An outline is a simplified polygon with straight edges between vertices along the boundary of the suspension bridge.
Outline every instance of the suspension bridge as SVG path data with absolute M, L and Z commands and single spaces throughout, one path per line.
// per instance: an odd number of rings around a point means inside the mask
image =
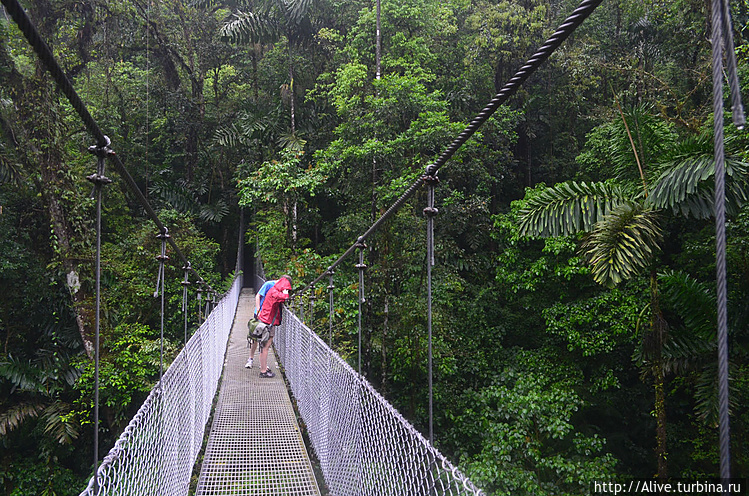
M 239 242 L 237 274 L 231 289 L 209 308 L 202 323 L 166 371 L 102 462 L 98 455 L 98 428 L 94 428 L 94 460 L 95 472 L 81 496 L 120 495 L 264 495 L 479 495 L 484 493 L 433 446 L 431 392 L 431 268 L 433 261 L 434 190 L 438 171 L 485 122 L 600 4 L 602 0 L 584 0 L 538 51 L 519 70 L 454 141 L 371 227 L 316 279 L 296 292 L 302 295 L 328 276 L 332 312 L 335 268 L 359 250 L 359 314 L 361 323 L 365 241 L 419 189 L 427 186 L 427 316 L 429 339 L 429 436 L 424 437 L 358 373 L 294 313 L 285 307 L 268 363 L 283 373 L 270 380 L 260 379 L 256 369 L 243 367 L 248 354 L 246 323 L 254 309 L 251 286 L 259 287 L 263 278 L 246 281 L 242 275 L 242 235 Z M 164 286 L 163 277 L 167 243 L 184 264 L 186 286 L 189 277 L 214 294 L 174 241 L 99 128 L 17 0 L 1 1 L 98 144 L 89 149 L 98 159 L 97 171 L 88 178 L 95 186 L 97 202 L 96 313 L 96 381 L 94 425 L 98 427 L 98 357 L 100 298 L 101 189 L 110 182 L 104 173 L 104 164 L 109 159 L 158 229 L 161 241 L 160 270 L 163 340 Z M 725 306 L 725 172 L 722 119 L 715 119 L 716 205 L 721 479 L 730 480 L 728 412 L 727 337 Z M 725 49 L 735 122 L 743 126 L 728 9 L 723 0 L 712 0 L 713 86 L 715 115 L 722 115 L 723 53 Z M 306 447 L 297 415 L 303 424 L 310 445 Z M 314 470 L 307 449 L 314 453 L 319 470 Z M 190 486 L 199 465 L 196 488 Z M 211 428 L 204 448 L 205 428 Z

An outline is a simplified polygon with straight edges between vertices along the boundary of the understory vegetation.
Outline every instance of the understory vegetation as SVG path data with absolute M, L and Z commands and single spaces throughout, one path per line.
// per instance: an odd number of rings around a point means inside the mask
M 712 116 L 709 4 L 695 1 L 651 2 L 605 1 L 439 171 L 433 276 L 434 444 L 481 488 L 494 495 L 588 495 L 592 481 L 615 477 L 706 478 L 719 474 L 713 121 L 726 121 L 727 267 L 732 476 L 749 478 L 749 139 L 724 116 Z M 290 273 L 298 289 L 320 276 L 400 197 L 578 5 L 568 0 L 381 0 L 381 58 L 377 57 L 375 0 L 161 0 L 27 0 L 22 3 L 100 127 L 190 263 L 212 287 L 224 292 L 234 278 L 239 241 L 260 258 L 269 277 Z M 78 495 L 92 472 L 95 203 L 87 176 L 96 171 L 91 137 L 8 15 L 0 16 L 0 494 L 17 496 Z M 103 211 L 100 453 L 107 453 L 159 378 L 161 301 L 156 297 L 160 234 L 117 172 L 108 165 Z M 425 187 L 366 240 L 361 354 L 363 375 L 421 432 L 428 432 Z M 332 346 L 355 367 L 359 358 L 357 253 L 336 269 Z M 170 362 L 184 345 L 183 266 L 172 252 L 166 266 L 165 361 Z M 745 91 L 749 63 L 749 10 L 743 1 L 731 3 L 739 76 Z M 308 324 L 328 340 L 328 277 L 312 290 L 317 299 Z M 200 324 L 195 285 L 189 289 L 188 334 Z

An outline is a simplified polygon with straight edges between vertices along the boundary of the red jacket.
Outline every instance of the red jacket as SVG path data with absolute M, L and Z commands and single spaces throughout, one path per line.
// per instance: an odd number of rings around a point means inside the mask
M 290 296 L 289 291 L 291 288 L 291 283 L 285 278 L 280 278 L 272 288 L 267 293 L 263 302 L 258 318 L 261 322 L 272 325 L 279 325 L 281 322 L 281 309 L 282 305 Z

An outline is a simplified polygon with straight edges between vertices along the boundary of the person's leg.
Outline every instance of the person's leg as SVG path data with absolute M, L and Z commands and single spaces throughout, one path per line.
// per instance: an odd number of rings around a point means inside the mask
M 257 348 L 258 344 L 257 340 L 252 340 L 252 343 L 250 349 L 250 353 L 246 364 L 245 365 L 246 368 L 251 368 L 253 363 L 254 355 Z
M 263 373 L 268 370 L 267 363 L 267 359 L 269 350 L 273 340 L 271 336 L 262 348 L 260 352 L 260 372 Z

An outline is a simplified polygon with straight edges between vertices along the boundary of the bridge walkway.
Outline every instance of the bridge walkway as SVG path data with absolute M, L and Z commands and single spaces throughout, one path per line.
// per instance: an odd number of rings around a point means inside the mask
M 254 291 L 246 288 L 241 292 L 227 347 L 219 395 L 197 485 L 196 496 L 216 496 L 231 495 L 254 496 L 287 495 L 303 496 L 320 494 L 290 398 L 273 349 L 269 351 L 268 365 L 277 375 L 271 379 L 259 377 L 258 352 L 251 370 L 244 367 L 249 353 L 246 324 L 254 310 Z

